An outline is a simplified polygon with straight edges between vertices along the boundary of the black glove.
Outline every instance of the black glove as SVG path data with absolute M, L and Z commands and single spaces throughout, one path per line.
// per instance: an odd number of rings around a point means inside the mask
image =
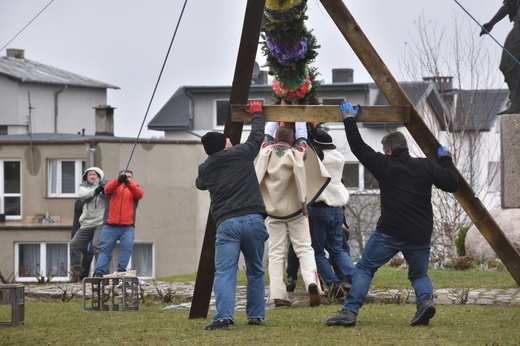
M 123 174 L 118 177 L 118 181 L 121 185 L 121 183 L 128 184 L 129 180 L 128 182 L 128 176 L 127 178 L 126 174 Z
M 479 35 L 479 36 L 483 36 L 484 34 L 488 34 L 493 29 L 494 25 L 495 24 L 489 23 L 484 23 L 486 24 L 482 25 L 482 29 Z
M 103 184 L 99 184 L 96 188 L 95 191 L 95 195 L 97 195 L 101 193 L 104 193 L 104 186 Z

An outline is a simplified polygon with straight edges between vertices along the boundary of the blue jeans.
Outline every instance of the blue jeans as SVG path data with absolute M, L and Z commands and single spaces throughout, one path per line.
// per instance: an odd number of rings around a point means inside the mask
M 259 214 L 248 214 L 242 216 L 226 219 L 217 228 L 215 248 L 215 279 L 213 287 L 216 303 L 216 311 L 213 316 L 213 321 L 220 319 L 228 319 L 234 324 L 234 315 L 236 292 L 236 284 L 239 256 L 242 250 L 246 264 L 247 294 L 246 314 L 248 318 L 265 318 L 265 287 L 263 261 L 265 243 L 269 236 L 265 226 L 263 217 Z
M 99 247 L 100 247 L 100 252 L 96 263 L 95 272 L 102 274 L 106 274 L 112 252 L 116 245 L 119 239 L 121 250 L 118 262 L 118 272 L 122 272 L 126 271 L 133 250 L 135 234 L 135 227 L 131 225 L 127 226 L 121 225 L 104 225 L 102 230 Z
M 417 307 L 423 299 L 433 299 L 433 289 L 431 281 L 427 274 L 430 252 L 430 244 L 420 245 L 412 244 L 399 240 L 375 230 L 365 246 L 361 259 L 357 262 L 351 287 L 343 306 L 343 308 L 357 314 L 364 301 L 369 290 L 371 281 L 376 271 L 400 251 L 401 251 L 409 267 L 408 276 L 416 295 L 416 301 Z
M 318 272 L 325 283 L 329 286 L 335 283 L 339 282 L 339 280 L 332 270 L 331 265 L 325 255 L 326 248 L 330 258 L 337 266 L 346 277 L 352 277 L 354 270 L 354 264 L 348 255 L 343 249 L 343 232 L 342 228 L 343 220 L 343 213 L 341 207 L 311 207 L 309 210 L 309 215 L 312 244 L 315 254 L 315 258 Z

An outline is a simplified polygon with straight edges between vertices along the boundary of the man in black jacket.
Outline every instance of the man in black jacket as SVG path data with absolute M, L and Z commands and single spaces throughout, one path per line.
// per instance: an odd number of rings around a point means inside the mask
M 412 326 L 427 325 L 435 313 L 432 284 L 427 272 L 429 261 L 431 236 L 433 231 L 433 214 L 431 202 L 431 189 L 433 185 L 446 192 L 455 192 L 458 187 L 458 173 L 452 161 L 451 153 L 443 145 L 437 149 L 439 164 L 425 158 L 412 158 L 409 154 L 405 136 L 399 132 L 393 132 L 382 138 L 383 154 L 375 151 L 363 141 L 358 130 L 355 118 L 359 111 L 359 106 L 354 107 L 349 103 L 343 103 L 340 108 L 344 120 L 345 130 L 350 148 L 361 164 L 372 173 L 379 183 L 381 204 L 381 214 L 375 231 L 365 246 L 362 256 L 356 265 L 356 269 L 352 279 L 352 285 L 340 313 L 326 320 L 326 325 L 354 326 L 359 309 L 363 304 L 375 272 L 401 250 L 409 266 L 408 277 L 415 291 L 417 311 L 411 322 Z
M 242 250 L 246 264 L 247 294 L 246 313 L 249 325 L 259 325 L 265 317 L 265 288 L 263 260 L 265 242 L 269 236 L 264 223 L 266 210 L 255 171 L 254 161 L 260 150 L 264 137 L 264 129 L 265 123 L 262 104 L 257 101 L 252 101 L 246 110 L 252 117 L 251 133 L 245 143 L 233 146 L 228 138 L 217 132 L 209 132 L 203 136 L 201 140 L 208 157 L 199 167 L 199 171 L 195 186 L 201 190 L 208 190 L 210 194 L 210 212 L 217 227 L 215 247 L 215 279 L 213 287 L 216 303 L 216 309 L 212 321 L 204 326 L 204 330 L 228 330 L 230 324 L 234 324 L 234 316 L 237 272 L 239 256 Z

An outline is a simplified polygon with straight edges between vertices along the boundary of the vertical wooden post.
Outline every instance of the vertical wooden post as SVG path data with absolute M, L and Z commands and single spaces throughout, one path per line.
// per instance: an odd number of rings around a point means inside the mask
M 430 158 L 436 158 L 436 150 L 440 145 L 424 122 L 419 114 L 400 86 L 389 71 L 345 5 L 342 0 L 320 0 L 323 5 L 341 32 L 376 83 L 390 105 L 410 105 L 410 122 L 405 124 L 408 130 L 425 154 Z M 468 215 L 509 271 L 515 281 L 520 285 L 520 255 L 475 194 L 470 186 L 459 172 L 459 189 L 454 195 Z
M 248 0 L 246 8 L 240 45 L 237 57 L 237 62 L 230 97 L 229 104 L 247 104 L 248 100 L 253 70 L 259 41 L 262 22 L 265 3 L 265 0 Z M 197 275 L 192 303 L 190 311 L 189 319 L 200 318 L 206 318 L 208 313 L 214 277 L 215 266 L 214 265 L 216 227 L 214 221 L 209 213 Z M 233 144 L 239 144 L 242 132 L 243 123 L 232 122 L 230 107 L 228 107 L 228 114 L 226 120 L 224 131 L 224 135 L 229 138 Z

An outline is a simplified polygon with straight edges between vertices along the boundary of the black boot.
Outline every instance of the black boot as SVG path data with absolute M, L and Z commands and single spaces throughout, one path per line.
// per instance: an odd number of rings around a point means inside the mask
M 411 326 L 428 325 L 431 318 L 435 315 L 436 311 L 433 300 L 429 299 L 425 299 L 420 302 L 416 313 L 411 322 Z
M 294 278 L 290 277 L 289 276 L 287 282 L 286 287 L 286 291 L 289 292 L 294 292 L 294 291 L 296 287 L 296 280 Z

